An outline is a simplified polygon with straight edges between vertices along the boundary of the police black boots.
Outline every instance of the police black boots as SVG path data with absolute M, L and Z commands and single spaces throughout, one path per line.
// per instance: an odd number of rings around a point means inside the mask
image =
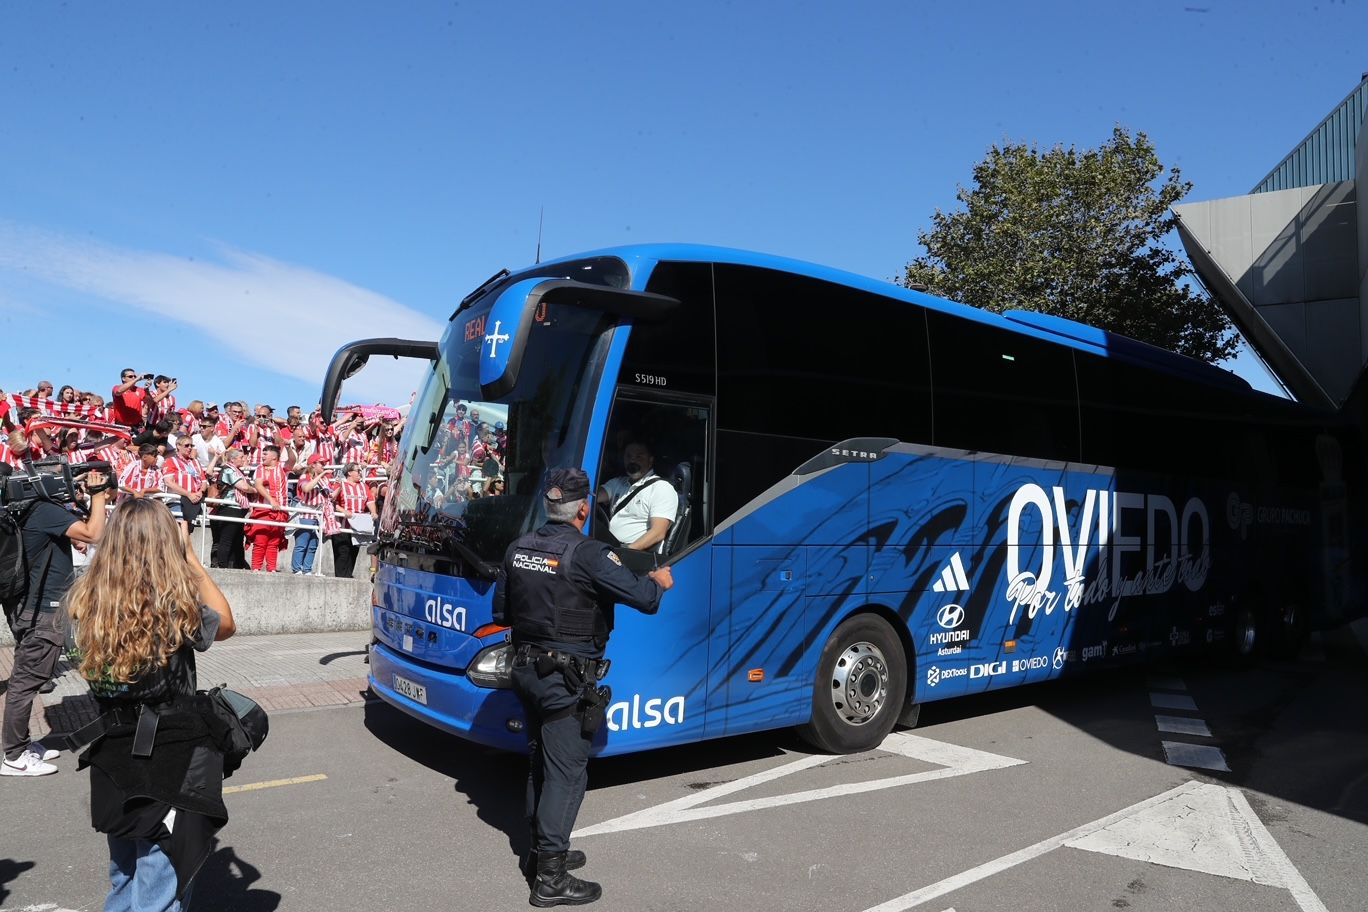
M 530 880 L 536 876 L 538 853 L 533 849 L 520 858 L 520 868 L 526 878 Z M 565 870 L 571 871 L 583 868 L 587 861 L 585 853 L 578 850 L 570 849 L 565 854 Z
M 567 853 L 538 853 L 535 878 L 529 900 L 532 906 L 547 907 L 564 904 L 573 905 L 592 903 L 600 898 L 602 892 L 599 883 L 580 880 L 567 872 Z

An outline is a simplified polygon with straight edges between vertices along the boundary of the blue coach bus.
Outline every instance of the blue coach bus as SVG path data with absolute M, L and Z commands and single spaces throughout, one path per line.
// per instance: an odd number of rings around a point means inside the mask
M 658 554 L 623 556 L 671 563 L 676 583 L 656 617 L 620 609 L 608 653 L 614 699 L 594 749 L 602 756 L 792 725 L 821 750 L 850 753 L 878 745 L 898 720 L 914 724 L 920 704 L 1165 655 L 1216 649 L 1247 655 L 1294 641 L 1322 606 L 1341 611 L 1349 602 L 1345 445 L 1336 416 L 1253 391 L 1244 381 L 1211 366 L 1063 319 L 1016 311 L 999 316 L 897 286 L 800 262 L 720 248 L 658 244 L 601 251 L 494 276 L 461 302 L 440 342 L 371 339 L 343 347 L 331 363 L 322 402 L 331 407 L 343 381 L 377 353 L 427 361 L 380 522 L 369 683 L 379 698 L 436 727 L 481 744 L 524 751 L 520 708 L 508 685 L 508 633 L 491 623 L 491 591 L 507 544 L 544 521 L 539 490 L 547 467 L 583 465 L 597 486 L 622 472 L 622 442 L 647 440 L 657 473 L 675 485 L 680 512 Z M 608 517 L 598 502 L 587 532 L 602 535 Z

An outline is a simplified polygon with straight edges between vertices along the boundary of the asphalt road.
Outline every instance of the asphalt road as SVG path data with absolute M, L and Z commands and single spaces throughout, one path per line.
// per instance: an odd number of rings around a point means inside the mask
M 591 857 L 586 873 L 604 883 L 603 910 L 782 910 L 1016 912 L 1039 910 L 1362 910 L 1368 905 L 1368 668 L 1306 658 L 1245 671 L 1192 667 L 1106 674 L 1090 680 L 1038 686 L 926 707 L 919 728 L 896 733 L 880 751 L 849 757 L 812 756 L 790 733 L 774 733 L 595 762 L 575 844 Z M 272 784 L 228 796 L 232 819 L 196 887 L 195 910 L 513 909 L 526 907 L 526 889 L 515 861 L 524 844 L 522 759 L 470 748 L 380 704 L 275 714 L 269 742 L 229 785 Z M 64 757 L 60 775 L 36 780 L 2 780 L 7 860 L 0 861 L 0 909 L 38 912 L 100 908 L 106 885 L 104 839 L 88 828 L 86 778 Z M 1231 772 L 1188 769 L 1165 762 L 1187 744 L 1213 749 Z M 1204 722 L 1211 736 L 1161 732 L 1155 716 Z M 1190 709 L 1154 708 L 1175 698 Z

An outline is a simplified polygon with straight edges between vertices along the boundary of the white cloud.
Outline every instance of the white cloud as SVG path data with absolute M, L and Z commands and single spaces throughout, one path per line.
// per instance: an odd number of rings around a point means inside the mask
M 220 250 L 220 262 L 196 260 L 80 240 L 0 220 L 0 269 L 136 308 L 158 318 L 180 322 L 207 335 L 247 363 L 311 383 L 320 383 L 328 361 L 339 346 L 360 337 L 391 337 L 436 340 L 444 324 L 388 298 L 334 277 L 257 254 L 226 247 Z M 403 374 L 369 368 L 348 383 L 345 397 L 361 396 L 400 404 L 407 401 L 413 383 L 400 377 L 416 378 L 419 369 L 410 361 Z

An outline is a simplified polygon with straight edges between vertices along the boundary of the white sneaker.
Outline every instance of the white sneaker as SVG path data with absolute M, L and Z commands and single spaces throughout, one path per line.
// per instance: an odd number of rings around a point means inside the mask
M 15 760 L 5 759 L 0 766 L 0 775 L 7 776 L 41 776 L 48 775 L 58 772 L 58 768 L 54 765 L 43 760 L 42 756 L 30 748 Z
M 54 760 L 60 755 L 60 751 L 55 749 L 48 749 L 38 741 L 31 742 L 28 750 L 38 755 L 44 761 L 50 761 Z

